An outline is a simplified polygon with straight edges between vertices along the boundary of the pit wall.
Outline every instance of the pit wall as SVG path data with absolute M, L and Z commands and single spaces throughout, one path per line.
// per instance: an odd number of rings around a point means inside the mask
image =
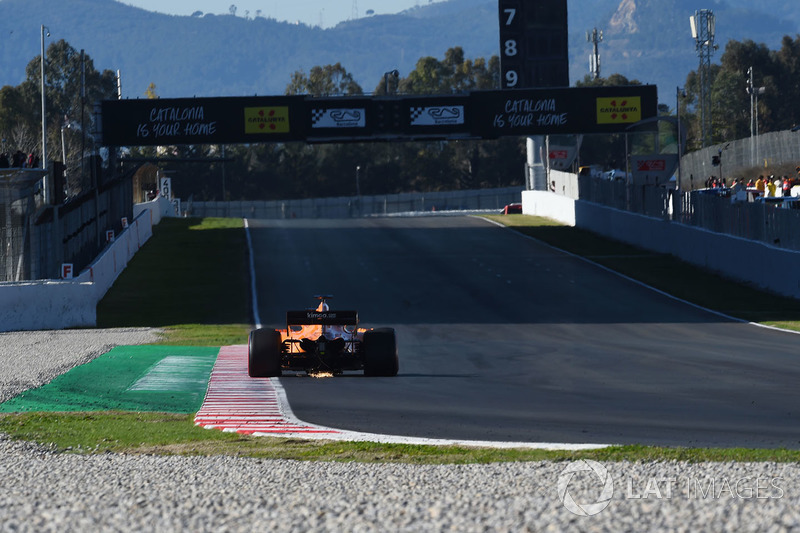
M 174 210 L 166 199 L 160 198 L 151 202 L 134 206 L 135 219 L 101 254 L 89 267 L 70 280 L 47 280 L 13 283 L 0 283 L 0 332 L 60 329 L 82 327 L 95 327 L 97 323 L 96 306 L 106 293 L 134 255 L 153 234 L 153 228 L 165 216 L 170 216 Z
M 669 254 L 697 266 L 719 273 L 728 278 L 751 283 L 763 289 L 791 297 L 800 298 L 800 282 L 796 273 L 800 270 L 800 252 L 778 248 L 766 244 L 659 219 L 652 218 L 580 200 L 574 200 L 548 191 L 523 191 L 522 196 L 524 214 L 542 216 L 597 233 L 606 237 L 659 253 Z

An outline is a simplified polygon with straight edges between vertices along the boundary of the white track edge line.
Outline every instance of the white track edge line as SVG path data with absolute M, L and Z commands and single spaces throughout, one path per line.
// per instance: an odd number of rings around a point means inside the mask
M 256 290 L 256 284 L 255 263 L 249 221 L 246 217 L 243 220 L 248 249 L 250 278 L 250 288 L 253 316 L 256 329 L 258 329 L 262 327 L 261 321 L 258 309 L 258 304 Z

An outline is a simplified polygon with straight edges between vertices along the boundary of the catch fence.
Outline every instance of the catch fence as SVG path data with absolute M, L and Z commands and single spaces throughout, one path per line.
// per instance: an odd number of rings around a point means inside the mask
M 728 196 L 706 191 L 678 191 L 659 187 L 630 185 L 623 181 L 614 181 L 585 177 L 578 177 L 579 199 L 609 207 L 704 229 L 713 232 L 731 235 L 745 239 L 762 242 L 781 248 L 800 250 L 800 209 L 790 208 L 800 204 L 793 202 L 738 201 Z
M 123 218 L 132 221 L 133 207 L 132 172 L 113 177 L 109 174 L 99 176 L 100 185 L 57 205 L 51 205 L 46 197 L 48 188 L 52 199 L 52 178 L 45 171 L 25 169 L 3 169 L 0 173 L 0 220 L 2 224 L 2 245 L 0 249 L 0 282 L 17 282 L 42 279 L 55 279 L 61 277 L 61 264 L 72 264 L 72 271 L 76 273 L 90 264 L 107 244 L 107 232 L 113 231 L 116 236 L 123 228 Z

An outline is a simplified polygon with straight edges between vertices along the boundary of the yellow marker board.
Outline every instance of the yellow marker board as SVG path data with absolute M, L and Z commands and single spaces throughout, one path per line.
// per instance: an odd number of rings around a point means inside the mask
M 636 123 L 640 121 L 642 117 L 642 110 L 641 97 L 616 97 L 614 98 L 597 98 L 597 124 L 604 124 Z
M 290 130 L 289 113 L 289 107 L 255 107 L 251 108 L 245 108 L 245 134 L 261 134 L 288 133 Z

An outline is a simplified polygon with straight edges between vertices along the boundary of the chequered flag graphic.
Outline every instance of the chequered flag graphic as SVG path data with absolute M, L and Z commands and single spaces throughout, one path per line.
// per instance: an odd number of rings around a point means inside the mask
M 326 110 L 322 109 L 314 109 L 312 112 L 312 125 L 317 123 L 325 114 Z

